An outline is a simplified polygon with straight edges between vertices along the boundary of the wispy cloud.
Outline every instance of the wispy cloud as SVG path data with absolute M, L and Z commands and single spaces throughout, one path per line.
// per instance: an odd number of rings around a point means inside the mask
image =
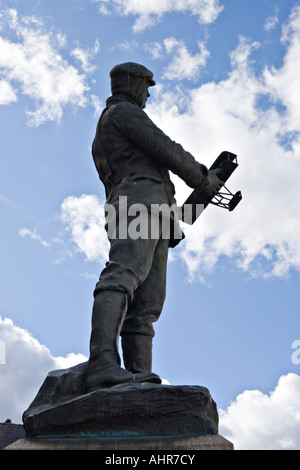
M 13 209 L 21 211 L 23 209 L 17 205 L 12 201 L 4 196 L 0 194 L 0 203 L 1 203 Z
M 12 103 L 17 102 L 17 95 L 15 91 L 9 81 L 5 80 L 0 80 L 0 105 L 7 105 Z
M 137 41 L 133 40 L 125 40 L 120 43 L 114 44 L 115 45 L 110 45 L 108 46 L 110 51 L 113 52 L 117 50 L 117 51 L 128 52 L 132 53 L 139 47 L 139 43 Z
M 207 24 L 214 22 L 224 7 L 221 5 L 219 0 L 188 0 L 184 1 L 180 0 L 166 0 L 168 1 L 154 0 L 150 1 L 146 0 L 92 0 L 99 5 L 99 12 L 102 14 L 108 14 L 113 13 L 126 16 L 131 15 L 137 18 L 136 19 L 133 29 L 135 32 L 139 32 L 154 25 L 161 20 L 162 16 L 168 13 L 177 12 L 195 15 L 200 23 Z
M 263 28 L 264 28 L 265 31 L 270 31 L 274 29 L 277 25 L 279 22 L 279 12 L 278 8 L 275 8 L 274 13 L 273 15 L 268 16 L 268 18 L 267 18 Z
M 82 74 L 60 54 L 60 48 L 66 44 L 66 38 L 61 33 L 54 34 L 45 30 L 43 23 L 39 18 L 31 17 L 19 17 L 15 9 L 5 10 L 0 19 L 2 26 L 0 37 L 0 104 L 9 104 L 17 101 L 19 92 L 26 95 L 36 103 L 36 110 L 26 110 L 29 125 L 37 126 L 47 121 L 59 121 L 62 117 L 64 108 L 68 105 L 79 107 L 86 107 L 89 102 L 88 96 L 89 86 L 85 75 L 95 70 L 90 61 L 100 45 L 97 43 L 92 51 L 78 47 L 72 50 L 73 55 L 81 64 Z M 17 39 L 13 41 L 5 37 L 5 32 L 7 28 L 15 32 Z
M 100 48 L 100 45 L 98 40 L 96 40 L 96 41 L 93 48 L 89 49 L 83 49 L 83 48 L 79 46 L 75 48 L 71 51 L 71 55 L 80 63 L 81 63 L 81 67 L 84 72 L 88 74 L 94 72 L 96 68 L 96 67 L 92 62 L 94 59 Z
M 144 45 L 146 51 L 155 59 L 165 59 L 169 57 L 171 58 L 170 63 L 164 67 L 162 78 L 169 80 L 176 80 L 178 81 L 186 79 L 191 80 L 198 78 L 201 70 L 206 66 L 207 60 L 210 55 L 203 42 L 199 41 L 198 44 L 199 53 L 191 54 L 183 40 L 179 40 L 173 37 L 170 37 L 163 40 L 161 43 L 157 42 Z
M 47 247 L 47 249 L 50 245 L 50 243 L 49 243 L 45 240 L 35 231 L 29 230 L 30 229 L 23 227 L 25 228 L 20 229 L 19 231 L 19 235 L 22 237 L 28 236 L 32 239 L 38 241 L 43 247 Z

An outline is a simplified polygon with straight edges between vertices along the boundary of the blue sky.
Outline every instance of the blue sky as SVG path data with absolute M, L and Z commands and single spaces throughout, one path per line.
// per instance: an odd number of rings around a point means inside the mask
M 300 2 L 293 0 L 210 0 L 170 1 L 96 0 L 0 0 L 0 212 L 1 216 L 0 273 L 0 340 L 6 349 L 0 365 L 0 421 L 10 418 L 18 422 L 49 370 L 82 362 L 88 355 L 93 288 L 107 257 L 107 244 L 103 227 L 104 192 L 93 165 L 90 149 L 99 115 L 110 92 L 109 71 L 117 63 L 132 61 L 142 63 L 154 72 L 157 86 L 152 89 L 146 112 L 172 138 L 180 143 L 201 162 L 209 166 L 222 150 L 237 153 L 240 165 L 228 185 L 233 190 L 243 190 L 243 201 L 232 214 L 211 206 L 192 227 L 185 226 L 186 240 L 170 253 L 167 296 L 162 316 L 156 326 L 153 369 L 171 384 L 196 384 L 208 387 L 220 410 L 220 431 L 240 448 L 300 448 L 300 424 L 295 416 L 300 410 L 300 366 L 293 342 L 300 340 L 298 296 L 300 261 L 299 222 L 300 111 Z M 191 190 L 173 176 L 179 203 L 183 202 Z

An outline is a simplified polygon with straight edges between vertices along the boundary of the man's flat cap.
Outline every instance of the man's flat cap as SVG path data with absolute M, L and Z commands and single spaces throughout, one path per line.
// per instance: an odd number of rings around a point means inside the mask
M 138 77 L 145 78 L 150 82 L 150 86 L 154 86 L 156 84 L 154 80 L 153 79 L 153 73 L 145 67 L 139 64 L 131 62 L 127 62 L 127 63 L 120 64 L 115 66 L 110 72 L 110 76 L 112 79 L 118 76 L 126 74 L 132 75 Z

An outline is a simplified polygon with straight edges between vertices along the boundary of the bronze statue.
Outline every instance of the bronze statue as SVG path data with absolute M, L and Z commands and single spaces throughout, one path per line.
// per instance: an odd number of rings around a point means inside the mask
M 157 321 L 162 311 L 166 288 L 166 267 L 169 247 L 175 247 L 183 237 L 174 237 L 174 230 L 182 234 L 176 213 L 172 214 L 170 221 L 172 226 L 169 238 L 162 237 L 160 225 L 158 235 L 153 238 L 149 230 L 148 237 L 134 238 L 120 236 L 120 199 L 125 200 L 128 208 L 134 204 L 141 204 L 149 210 L 152 205 L 165 204 L 169 207 L 175 205 L 175 190 L 169 175 L 169 170 L 176 174 L 191 188 L 201 188 L 208 194 L 216 194 L 222 186 L 222 181 L 217 177 L 218 169 L 208 170 L 206 166 L 196 161 L 194 157 L 162 132 L 149 118 L 143 110 L 149 95 L 148 88 L 154 86 L 153 73 L 141 65 L 129 62 L 114 67 L 110 72 L 112 96 L 107 100 L 105 109 L 100 117 L 92 149 L 95 165 L 105 189 L 107 202 L 115 211 L 116 237 L 110 237 L 109 260 L 102 272 L 94 291 L 94 301 L 92 317 L 92 327 L 86 386 L 88 392 L 102 387 L 131 382 L 148 382 L 161 383 L 160 377 L 152 372 L 152 341 L 154 334 L 153 323 Z M 122 339 L 122 346 L 125 369 L 121 367 L 118 345 L 119 334 Z
M 237 166 L 236 155 L 223 151 L 209 169 L 197 162 L 193 156 L 164 134 L 149 118 L 143 110 L 149 95 L 148 88 L 155 85 L 152 72 L 139 64 L 127 63 L 114 67 L 110 73 L 112 93 L 99 120 L 92 150 L 95 164 L 106 191 L 106 228 L 110 244 L 109 259 L 95 287 L 89 360 L 73 367 L 49 372 L 33 401 L 22 415 L 26 437 L 47 439 L 53 435 L 60 446 L 61 438 L 68 437 L 66 445 L 76 446 L 78 441 L 85 448 L 96 445 L 107 450 L 106 437 L 151 436 L 151 442 L 158 437 L 159 447 L 148 447 L 159 450 L 162 438 L 176 436 L 173 449 L 178 448 L 178 438 L 183 437 L 185 447 L 187 437 L 193 435 L 201 439 L 202 434 L 218 434 L 218 418 L 217 407 L 207 388 L 198 386 L 162 386 L 160 377 L 152 371 L 152 340 L 154 336 L 153 324 L 160 316 L 165 298 L 168 249 L 177 245 L 183 237 L 178 220 L 192 224 L 199 215 L 197 204 L 203 205 L 203 209 L 210 203 L 233 210 L 242 198 L 240 191 L 234 195 L 225 187 L 225 183 Z M 174 187 L 170 179 L 169 169 L 194 189 L 181 209 L 176 206 Z M 122 369 L 118 348 L 119 335 L 121 334 L 124 365 Z M 131 449 L 139 449 L 141 444 L 138 440 Z M 84 443 L 77 437 L 84 437 Z

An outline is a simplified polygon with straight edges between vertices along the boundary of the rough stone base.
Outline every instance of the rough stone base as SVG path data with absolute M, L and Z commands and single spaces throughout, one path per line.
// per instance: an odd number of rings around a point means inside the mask
M 170 437 L 172 436 L 153 437 L 149 436 L 145 437 L 123 438 L 80 438 L 24 439 L 17 441 L 4 449 L 6 450 L 100 450 L 129 451 L 134 450 L 138 451 L 157 450 L 163 451 L 174 450 L 178 451 L 211 450 L 234 450 L 233 444 L 216 433 L 215 435 L 208 435 L 184 437 Z
M 218 435 L 218 416 L 216 404 L 212 398 L 208 389 L 201 386 L 173 386 L 144 383 L 133 383 L 104 388 L 89 393 L 85 392 L 86 362 L 70 369 L 55 371 L 49 373 L 33 402 L 23 414 L 23 421 L 27 439 L 20 440 L 7 448 L 11 450 L 39 449 L 48 450 L 65 450 L 69 449 L 90 450 L 211 450 L 233 450 L 232 444 Z
M 55 371 L 49 374 L 32 404 L 23 414 L 23 422 L 27 438 L 79 438 L 167 436 L 191 436 L 207 434 L 218 434 L 218 416 L 216 405 L 207 388 L 200 386 L 174 386 L 145 383 L 127 384 L 101 389 L 88 393 L 84 393 L 82 374 L 84 364 L 68 370 Z

